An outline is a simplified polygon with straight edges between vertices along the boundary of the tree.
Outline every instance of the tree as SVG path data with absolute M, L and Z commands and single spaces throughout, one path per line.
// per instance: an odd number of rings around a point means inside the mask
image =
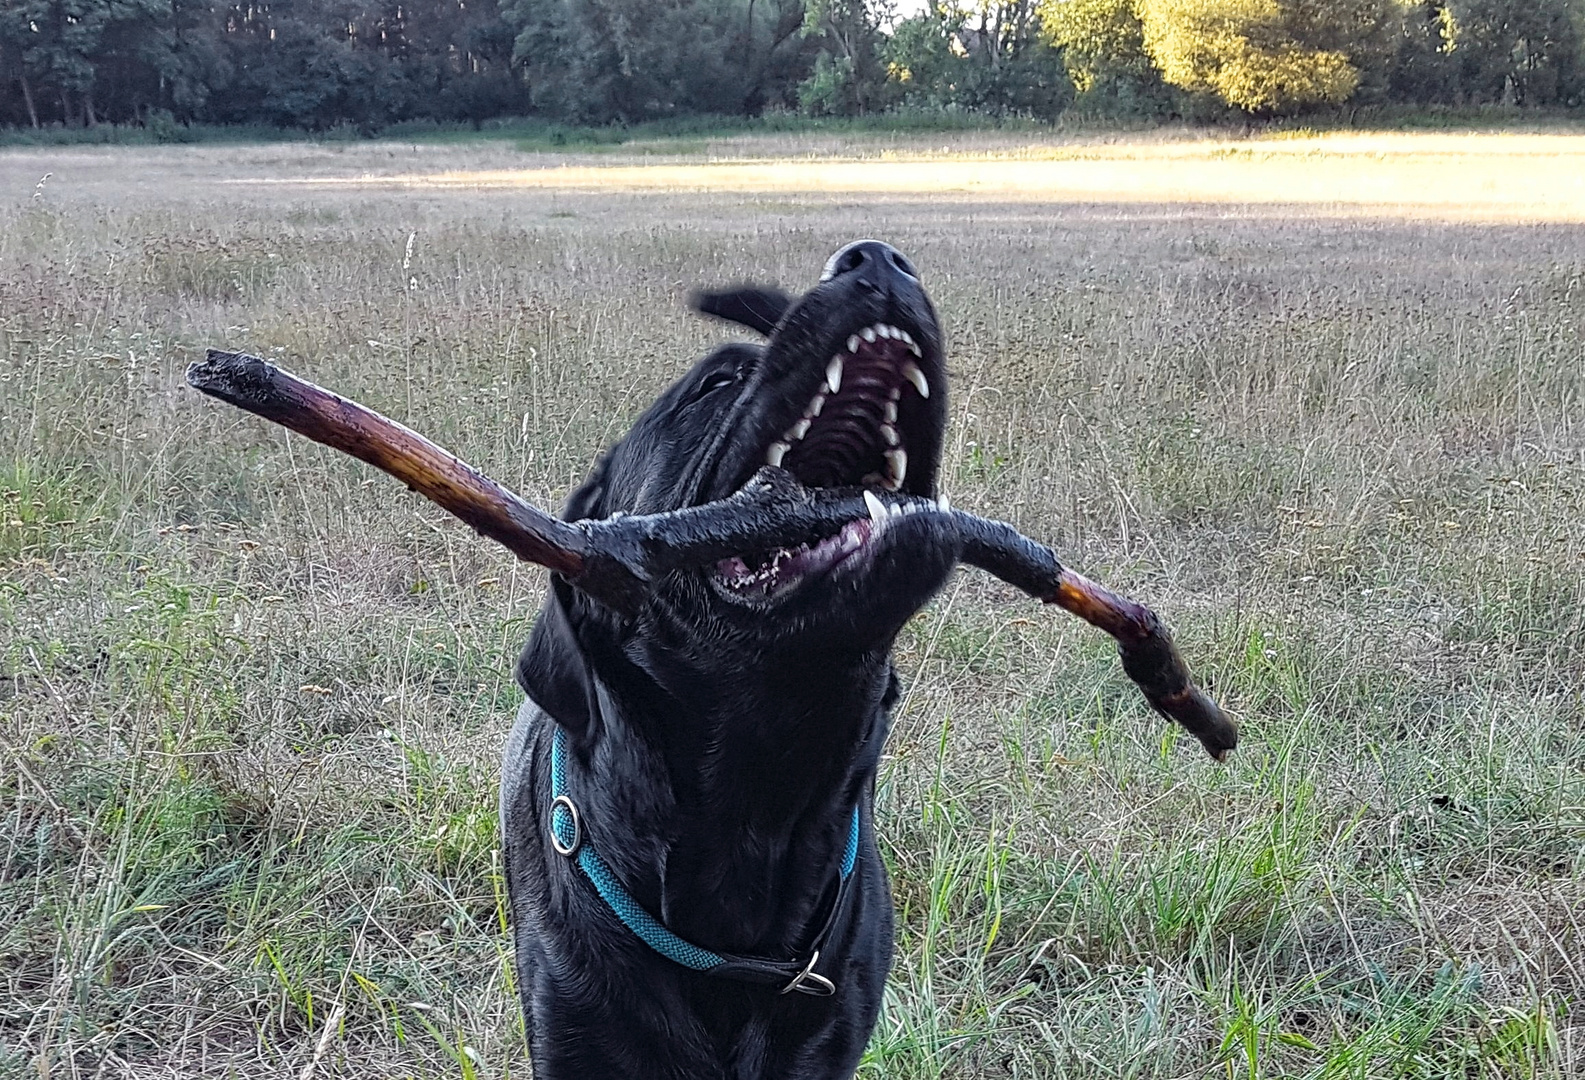
M 1399 86 L 1425 94 L 1422 99 L 1458 104 L 1502 103 L 1537 106 L 1577 104 L 1583 91 L 1579 54 L 1579 28 L 1567 0 L 1440 0 L 1422 6 L 1414 23 L 1421 39 L 1406 43 L 1404 60 L 1420 66 L 1418 86 Z
M 1143 26 L 1132 0 L 1044 0 L 1039 12 L 1047 39 L 1060 53 L 1066 72 L 1079 94 L 1079 102 L 1086 110 L 1112 115 L 1156 115 L 1178 111 L 1173 91 L 1167 87 L 1145 47 Z
M 1272 114 L 1317 104 L 1336 104 L 1347 100 L 1359 84 L 1362 72 L 1351 57 L 1355 48 L 1364 51 L 1385 20 L 1384 0 L 1135 0 L 1146 50 L 1167 83 L 1194 92 L 1208 94 L 1227 104 L 1250 112 Z
M 914 106 L 970 110 L 995 115 L 1055 117 L 1072 101 L 1072 89 L 1059 53 L 1043 30 L 1037 0 L 934 0 L 924 13 L 900 23 L 883 49 L 889 73 L 906 103 Z
M 885 64 L 882 54 L 884 39 L 879 26 L 885 13 L 869 0 L 807 0 L 800 36 L 817 44 L 812 73 L 798 87 L 799 105 L 806 113 L 833 115 L 856 115 L 877 111 L 889 104 Z
M 581 122 L 633 121 L 688 113 L 723 114 L 756 113 L 771 104 L 792 104 L 796 80 L 807 73 L 815 52 L 798 35 L 805 14 L 801 0 L 501 0 L 501 14 L 515 34 L 513 56 L 531 89 L 535 106 L 554 117 Z

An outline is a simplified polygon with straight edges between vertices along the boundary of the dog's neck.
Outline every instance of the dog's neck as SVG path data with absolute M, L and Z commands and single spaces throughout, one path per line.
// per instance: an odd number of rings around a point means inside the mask
M 848 655 L 791 647 L 771 652 L 745 649 L 731 659 L 717 655 L 709 673 L 688 669 L 670 648 L 631 658 L 646 677 L 597 682 L 599 718 L 585 751 L 587 814 L 598 834 L 602 853 L 638 900 L 681 936 L 718 950 L 773 955 L 803 947 L 835 879 L 855 806 L 870 796 L 895 689 L 888 649 Z

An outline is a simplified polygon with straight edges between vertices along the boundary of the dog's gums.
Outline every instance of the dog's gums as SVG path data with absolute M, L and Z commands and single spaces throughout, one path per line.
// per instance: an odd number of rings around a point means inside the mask
M 930 397 L 930 381 L 919 363 L 927 356 L 913 331 L 881 320 L 837 336 L 841 346 L 825 362 L 822 381 L 797 420 L 765 449 L 764 463 L 786 469 L 806 488 L 863 488 L 866 493 L 907 491 L 909 447 L 919 445 L 936 416 L 919 407 Z M 716 581 L 730 597 L 762 603 L 783 597 L 795 587 L 869 554 L 869 546 L 887 517 L 883 504 L 873 499 L 871 519 L 850 521 L 838 532 L 813 543 L 739 555 L 716 564 Z M 815 368 L 815 353 L 806 361 Z
M 922 422 L 920 411 L 904 401 L 905 392 L 921 401 L 929 398 L 930 382 L 914 358 L 923 358 L 923 350 L 909 331 L 885 322 L 868 325 L 846 336 L 845 350 L 834 353 L 825 364 L 823 381 L 798 420 L 765 450 L 765 463 L 786 468 L 806 487 L 864 486 L 892 492 L 902 490 L 906 479 L 910 428 Z
M 730 593 L 746 599 L 775 599 L 798 585 L 845 565 L 854 557 L 866 554 L 871 543 L 883 535 L 889 524 L 908 515 L 935 510 L 945 514 L 951 513 L 948 496 L 901 503 L 885 503 L 867 488 L 862 492 L 870 517 L 848 522 L 838 533 L 817 542 L 802 544 L 795 548 L 780 547 L 752 557 L 752 563 L 739 556 L 719 561 L 716 567 L 717 578 Z

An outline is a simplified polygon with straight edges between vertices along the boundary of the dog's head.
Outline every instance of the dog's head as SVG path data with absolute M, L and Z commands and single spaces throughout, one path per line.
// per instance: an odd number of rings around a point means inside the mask
M 765 464 L 783 467 L 806 487 L 865 489 L 934 498 L 946 413 L 946 386 L 942 338 L 935 311 L 912 264 L 890 245 L 864 239 L 834 253 L 816 285 L 798 299 L 764 287 L 697 294 L 695 308 L 765 334 L 766 344 L 731 343 L 709 353 L 652 404 L 570 498 L 562 515 L 569 520 L 655 513 L 710 502 L 731 495 Z M 565 661 L 555 643 L 572 632 L 586 651 L 633 653 L 622 642 L 657 627 L 672 641 L 671 662 L 693 649 L 722 654 L 884 654 L 900 627 L 941 586 L 959 554 L 935 514 L 917 514 L 850 521 L 834 535 L 799 548 L 743 552 L 708 569 L 675 573 L 659 584 L 643 612 L 627 625 L 559 580 L 522 663 L 521 674 L 531 694 L 552 712 L 551 668 Z

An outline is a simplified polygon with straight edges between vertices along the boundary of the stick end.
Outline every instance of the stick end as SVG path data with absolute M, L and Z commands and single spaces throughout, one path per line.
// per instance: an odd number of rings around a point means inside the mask
M 267 397 L 276 368 L 268 362 L 250 354 L 213 349 L 208 349 L 204 359 L 189 364 L 185 374 L 186 380 L 191 387 L 203 393 L 248 409 L 251 402 Z

